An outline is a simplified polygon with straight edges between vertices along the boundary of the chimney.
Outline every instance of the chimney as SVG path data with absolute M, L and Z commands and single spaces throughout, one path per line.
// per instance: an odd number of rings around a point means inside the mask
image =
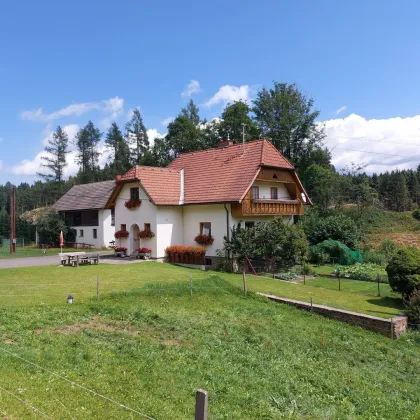
M 115 178 L 116 183 L 117 182 L 120 181 L 122 176 L 120 175 L 116 175 Z
M 232 140 L 226 139 L 228 140 L 224 140 L 218 143 L 217 146 L 218 149 L 223 148 L 225 148 L 234 144 Z

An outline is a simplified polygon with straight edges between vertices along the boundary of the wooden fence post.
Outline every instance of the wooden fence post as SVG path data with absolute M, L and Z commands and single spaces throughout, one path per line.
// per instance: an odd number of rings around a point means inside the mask
M 207 420 L 208 398 L 208 394 L 205 390 L 198 389 L 196 392 L 196 397 L 195 416 L 195 420 Z
M 192 296 L 192 275 L 190 274 L 189 282 L 190 290 L 190 296 Z
M 96 289 L 97 299 L 98 301 L 100 296 L 99 292 L 100 294 L 99 285 L 99 277 L 97 274 Z

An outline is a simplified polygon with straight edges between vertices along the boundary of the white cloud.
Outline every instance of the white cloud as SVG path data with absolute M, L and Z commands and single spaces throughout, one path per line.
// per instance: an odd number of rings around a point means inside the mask
M 174 121 L 174 117 L 169 117 L 161 121 L 161 124 L 166 127 L 167 126 L 172 122 Z
M 182 97 L 191 97 L 191 96 L 200 92 L 201 92 L 201 90 L 200 83 L 196 80 L 191 80 L 189 84 L 186 86 L 184 90 L 181 94 Z
M 93 110 L 98 110 L 114 118 L 118 117 L 123 111 L 125 101 L 117 96 L 100 102 L 91 102 L 72 104 L 51 113 L 45 113 L 42 107 L 35 110 L 29 110 L 21 112 L 21 119 L 33 121 L 42 121 L 46 122 L 70 116 L 78 117 L 87 113 Z
M 383 172 L 388 170 L 416 168 L 420 161 L 420 115 L 404 118 L 397 117 L 386 119 L 366 119 L 356 114 L 352 114 L 347 117 L 328 120 L 323 122 L 327 136 L 326 145 L 332 152 L 332 162 L 338 170 L 354 162 L 368 164 L 366 169 L 369 173 L 376 172 Z
M 166 135 L 166 133 L 162 134 L 163 133 L 159 133 L 157 129 L 148 129 L 147 132 L 148 137 L 150 145 L 150 147 L 152 147 L 156 138 L 161 137 L 165 137 Z
M 339 108 L 335 111 L 335 115 L 338 115 L 343 112 L 347 109 L 347 106 L 343 106 Z
M 72 146 L 71 145 L 74 140 L 76 135 L 80 128 L 81 127 L 77 124 L 70 124 L 63 127 L 61 128 L 67 133 L 69 141 L 69 146 Z M 46 130 L 47 136 L 42 140 L 42 144 L 45 146 L 48 144 L 49 140 L 53 138 L 53 132 L 49 126 Z
M 205 102 L 204 106 L 210 107 L 216 104 L 221 103 L 226 104 L 230 102 L 233 102 L 241 100 L 246 102 L 250 102 L 251 96 L 251 89 L 249 85 L 243 85 L 238 87 L 229 85 L 223 85 L 218 91 L 215 95 Z

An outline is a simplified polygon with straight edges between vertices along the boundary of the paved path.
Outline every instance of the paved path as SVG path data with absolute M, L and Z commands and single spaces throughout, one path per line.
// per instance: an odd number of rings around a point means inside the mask
M 55 266 L 60 265 L 60 261 L 58 255 L 51 256 L 29 257 L 22 258 L 0 259 L 0 269 L 9 268 L 29 267 L 50 266 Z M 100 255 L 105 255 L 112 254 L 112 250 L 111 252 L 101 252 Z M 101 259 L 101 263 L 108 261 L 105 259 Z

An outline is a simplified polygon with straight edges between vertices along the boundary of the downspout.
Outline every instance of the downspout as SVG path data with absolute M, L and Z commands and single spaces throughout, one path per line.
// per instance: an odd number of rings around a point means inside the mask
M 230 239 L 230 232 L 229 215 L 229 211 L 227 207 L 226 208 L 226 203 L 224 203 L 224 207 L 226 211 L 226 226 L 227 232 L 226 237 L 228 242 Z M 228 258 L 230 258 L 230 251 L 228 251 L 228 255 L 227 253 Z

